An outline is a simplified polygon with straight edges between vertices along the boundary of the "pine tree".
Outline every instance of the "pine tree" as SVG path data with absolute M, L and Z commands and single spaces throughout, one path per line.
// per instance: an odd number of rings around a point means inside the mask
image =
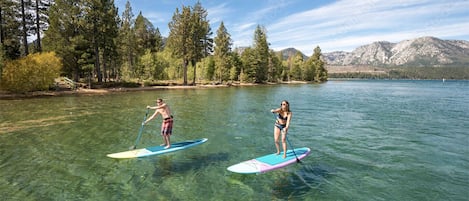
M 46 1 L 39 0 L 35 0 L 35 3 L 31 6 L 34 10 L 33 20 L 35 25 L 30 30 L 32 35 L 36 35 L 36 37 L 34 49 L 35 52 L 41 52 L 42 50 L 42 45 L 41 40 L 42 42 L 41 33 L 43 33 L 48 27 L 48 13 L 47 13 L 51 5 L 51 1 L 50 0 Z
M 304 80 L 308 81 L 312 81 L 314 80 L 316 76 L 317 62 L 318 61 L 314 55 L 310 57 L 309 58 L 308 60 L 304 62 L 303 69 L 303 76 Z
M 282 70 L 281 53 L 276 53 L 272 50 L 270 50 L 269 53 L 268 73 L 268 81 L 273 82 L 277 82 L 278 80 L 281 76 Z
M 147 18 L 143 17 L 142 13 L 140 12 L 135 21 L 135 26 L 136 44 L 138 53 L 138 57 L 139 56 L 143 55 L 148 48 L 151 52 L 155 52 L 157 48 L 156 39 L 157 41 L 157 32 L 153 25 Z M 159 30 L 158 33 L 159 35 Z
M 135 51 L 136 53 L 135 44 L 135 40 L 136 40 L 134 31 L 133 26 L 134 23 L 133 18 L 132 8 L 129 1 L 127 1 L 126 5 L 121 18 L 121 23 L 120 23 L 118 40 L 119 54 L 121 57 L 120 61 L 122 65 L 122 75 L 124 79 L 128 79 L 133 77 L 135 70 L 136 58 Z
M 254 82 L 258 83 L 262 83 L 266 81 L 267 81 L 267 77 L 269 58 L 269 47 L 268 45 L 266 32 L 265 28 L 259 25 L 258 25 L 255 31 L 254 36 L 254 45 L 253 49 L 255 52 L 256 62 L 254 70 Z
M 55 0 L 55 3 L 50 7 L 49 14 L 49 27 L 45 34 L 43 41 L 44 41 L 44 49 L 47 51 L 55 51 L 60 58 L 62 58 L 64 70 L 63 70 L 66 75 L 72 76 L 75 81 L 79 80 L 82 70 L 82 66 L 88 65 L 88 63 L 94 63 L 88 59 L 91 52 L 88 39 L 84 34 L 84 27 L 86 24 L 86 20 L 82 10 L 85 6 L 82 0 Z
M 148 62 L 144 65 L 142 63 L 142 57 L 146 56 L 146 60 L 154 57 L 150 55 L 155 52 L 156 45 L 155 36 L 155 29 L 153 25 L 149 20 L 142 16 L 141 11 L 137 17 L 136 16 L 134 27 L 135 38 L 135 42 L 134 46 L 136 47 L 135 51 L 136 51 L 137 62 L 135 66 L 135 73 L 136 77 L 140 78 L 144 75 L 150 73 L 145 71 L 145 67 L 143 66 L 148 66 Z M 149 76 L 144 76 L 147 77 Z
M 244 82 L 248 82 L 250 83 L 255 82 L 256 78 L 256 71 L 258 64 L 258 56 L 256 52 L 253 48 L 247 47 L 249 48 L 244 49 L 244 50 L 241 55 L 241 60 L 243 65 L 241 69 L 240 70 L 240 81 Z
M 159 28 L 156 28 L 154 36 L 155 37 L 154 42 L 155 40 L 155 51 L 158 52 L 162 51 L 164 47 L 164 43 L 163 38 L 160 32 Z
M 20 28 L 22 22 L 18 21 L 19 13 L 18 9 L 20 6 L 17 1 L 9 0 L 2 0 L 0 3 L 0 43 L 3 47 L 5 59 L 15 59 L 19 58 L 21 54 L 20 49 L 21 42 L 20 41 Z
M 172 21 L 168 24 L 170 31 L 167 42 L 167 46 L 171 51 L 171 52 L 174 57 L 182 59 L 183 71 L 183 85 L 187 85 L 187 67 L 192 58 L 194 50 L 192 44 L 193 37 L 192 33 L 191 20 L 191 9 L 187 6 L 183 6 L 181 14 L 177 8 L 173 16 Z
M 327 69 L 325 69 L 325 62 L 321 60 L 321 50 L 319 46 L 317 46 L 314 50 L 314 52 L 312 56 L 310 57 L 314 60 L 313 61 L 315 68 L 314 81 L 317 82 L 323 82 L 327 81 L 328 77 Z
M 26 56 L 29 54 L 28 47 L 28 39 L 27 41 L 28 34 L 27 23 L 26 19 L 28 18 L 29 20 L 29 13 L 26 13 L 26 7 L 29 7 L 29 3 L 27 4 L 23 1 L 25 0 L 20 0 L 21 12 L 21 19 L 22 29 L 21 36 L 22 34 L 23 51 L 24 51 L 23 55 Z
M 303 79 L 302 68 L 304 60 L 303 55 L 302 56 L 301 52 L 297 52 L 293 58 L 292 61 L 293 61 L 292 64 L 290 72 L 291 78 L 291 79 L 296 80 L 301 80 Z
M 230 69 L 229 70 L 230 65 L 228 61 L 230 60 L 229 58 L 229 54 L 231 51 L 232 39 L 231 41 L 230 35 L 224 25 L 223 21 L 222 21 L 217 31 L 217 35 L 214 40 L 215 44 L 215 49 L 214 53 L 216 66 L 216 73 L 217 79 L 221 82 L 225 79 L 229 78 L 229 74 L 225 75 L 222 74 L 224 73 L 228 73 Z
M 208 13 L 202 6 L 198 0 L 194 6 L 192 12 L 192 21 L 191 19 L 192 27 L 192 41 L 193 49 L 191 63 L 194 68 L 194 72 L 193 80 L 192 84 L 195 85 L 196 75 L 196 63 L 207 56 L 213 52 L 213 40 L 211 37 L 212 34 L 209 22 L 207 18 Z
M 110 69 L 117 69 L 117 64 L 113 61 L 117 60 L 118 56 L 117 49 L 117 45 L 116 41 L 118 37 L 119 30 L 118 29 L 119 20 L 118 10 L 114 4 L 114 0 L 108 0 L 103 8 L 103 11 L 105 14 L 103 18 L 103 23 L 101 28 L 102 32 L 102 43 L 101 47 L 103 58 L 103 66 L 104 78 L 105 80 L 110 77 Z M 113 73 L 112 77 L 116 77 L 116 73 Z

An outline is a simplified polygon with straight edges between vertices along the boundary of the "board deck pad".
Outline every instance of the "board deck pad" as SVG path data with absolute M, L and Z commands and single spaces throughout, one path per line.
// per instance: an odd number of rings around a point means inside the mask
M 231 166 L 226 169 L 232 172 L 246 174 L 263 173 L 284 167 L 293 163 L 297 163 L 297 156 L 299 160 L 300 160 L 309 155 L 311 150 L 306 147 L 298 148 L 294 149 L 294 153 L 292 150 L 287 150 L 286 158 L 283 158 L 283 151 L 278 155 L 274 153 L 263 156 L 253 159 L 241 162 L 237 164 Z
M 203 138 L 201 139 L 184 141 L 182 142 L 172 143 L 170 148 L 165 149 L 164 146 L 155 146 L 144 148 L 126 151 L 116 153 L 108 154 L 107 155 L 108 157 L 115 158 L 133 158 L 144 157 L 148 156 L 157 155 L 173 152 L 186 149 L 204 143 L 208 140 L 207 138 Z

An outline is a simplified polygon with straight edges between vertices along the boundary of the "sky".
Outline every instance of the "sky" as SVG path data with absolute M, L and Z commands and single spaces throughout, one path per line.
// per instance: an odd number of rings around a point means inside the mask
M 322 53 L 345 51 L 350 52 L 359 47 L 378 41 L 385 41 L 396 43 L 401 41 L 420 37 L 429 36 L 450 40 L 469 40 L 469 0 L 340 0 L 336 1 L 316 0 L 198 0 L 207 11 L 210 24 L 214 38 L 222 21 L 233 42 L 232 48 L 252 46 L 255 28 L 259 25 L 265 28 L 270 48 L 276 51 L 288 48 L 298 49 L 306 55 L 311 56 L 315 47 L 320 46 Z M 168 24 L 177 8 L 181 10 L 182 6 L 194 6 L 197 0 L 129 0 L 135 18 L 141 12 L 160 32 L 166 38 L 169 34 Z M 127 0 L 115 0 L 115 4 L 119 10 L 119 15 L 122 16 Z

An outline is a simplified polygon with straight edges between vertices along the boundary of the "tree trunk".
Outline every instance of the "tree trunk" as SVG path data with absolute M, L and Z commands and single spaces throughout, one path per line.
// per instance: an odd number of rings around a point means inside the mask
M 3 30 L 3 21 L 2 14 L 3 16 L 2 9 L 0 6 L 0 44 L 3 45 L 3 40 L 4 42 L 3 37 L 4 37 Z
M 39 1 L 41 0 L 36 0 L 36 19 L 37 35 L 37 47 L 36 47 L 38 52 L 42 52 L 41 42 L 40 33 L 40 22 L 39 17 L 40 19 L 39 10 Z
M 106 58 L 107 51 L 106 53 L 106 48 L 103 48 L 103 60 L 102 58 L 103 62 L 102 61 L 103 65 L 103 70 L 104 82 L 107 82 L 108 77 L 107 72 L 107 64 L 106 66 L 107 62 L 106 63 L 107 59 L 107 56 Z
M 102 74 L 100 68 L 100 62 L 98 42 L 96 38 L 97 29 L 95 25 L 94 27 L 94 35 L 93 37 L 95 57 L 95 66 L 96 74 L 98 79 L 98 83 L 102 83 Z
M 196 84 L 196 63 L 198 63 L 194 60 L 192 60 L 192 65 L 194 69 L 193 78 L 192 85 L 195 86 Z
M 183 85 L 186 86 L 187 84 L 187 68 L 189 61 L 186 59 L 184 59 L 183 62 Z
M 29 54 L 28 47 L 27 35 L 26 22 L 25 11 L 24 0 L 21 0 L 22 23 L 23 31 L 23 38 L 24 52 L 24 56 L 27 56 Z

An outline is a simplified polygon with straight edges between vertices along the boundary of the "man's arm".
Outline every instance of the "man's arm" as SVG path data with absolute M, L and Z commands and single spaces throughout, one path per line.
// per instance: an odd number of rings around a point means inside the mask
M 148 123 L 150 121 L 154 118 L 155 118 L 158 113 L 159 113 L 157 109 L 151 117 L 150 115 L 150 119 L 149 117 L 145 122 L 142 123 L 144 124 Z
M 164 102 L 163 104 L 159 106 L 155 106 L 151 107 L 152 106 L 147 106 L 147 109 L 159 109 L 163 108 L 167 106 Z

